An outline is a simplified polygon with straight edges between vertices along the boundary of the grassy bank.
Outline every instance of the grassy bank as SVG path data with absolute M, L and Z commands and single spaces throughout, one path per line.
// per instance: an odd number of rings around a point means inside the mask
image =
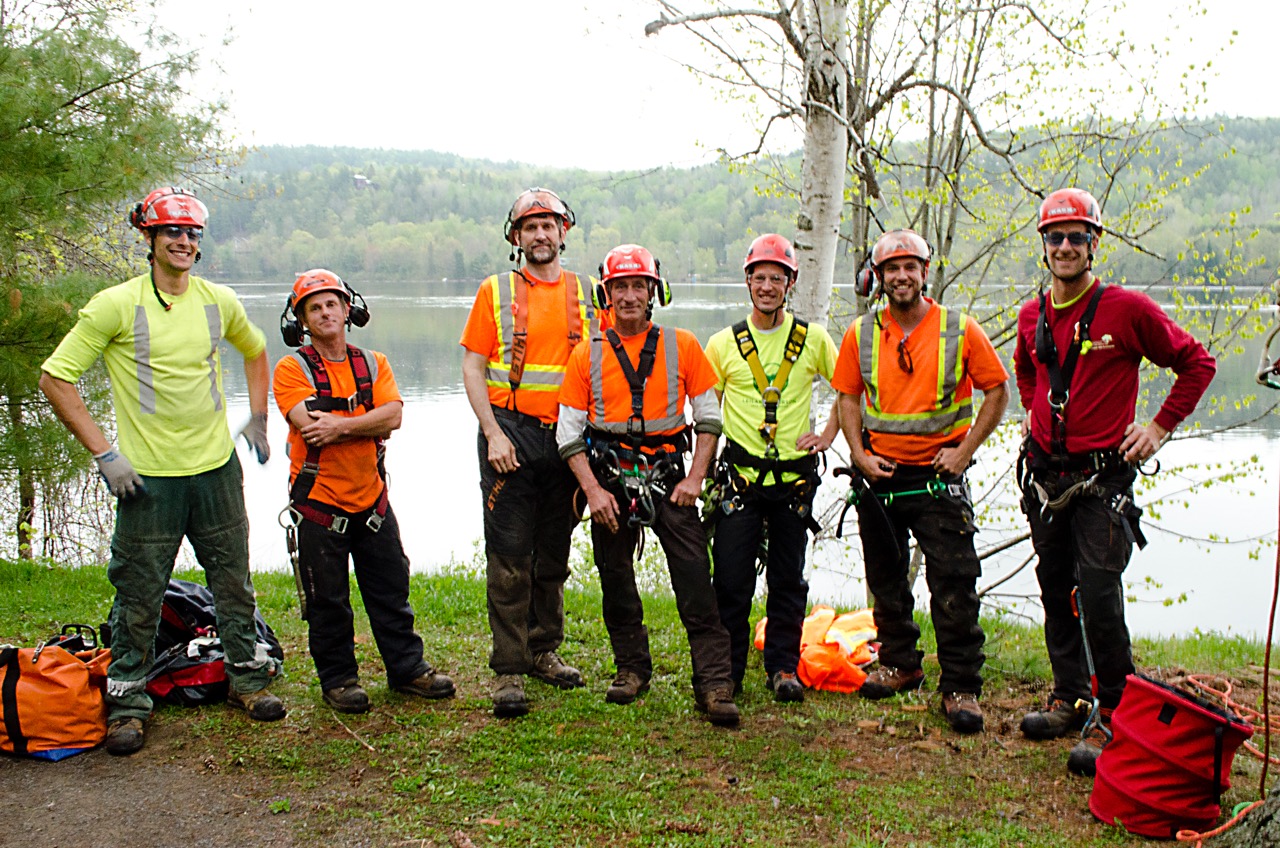
M 606 705 L 602 696 L 613 671 L 597 593 L 588 586 L 568 593 L 568 639 L 561 654 L 588 677 L 588 688 L 567 693 L 531 681 L 532 714 L 523 719 L 498 722 L 488 713 L 488 636 L 483 581 L 471 573 L 413 576 L 412 600 L 429 660 L 456 679 L 460 696 L 444 703 L 427 703 L 389 692 L 363 613 L 357 613 L 358 655 L 374 709 L 364 716 L 340 716 L 323 706 L 306 651 L 306 628 L 297 616 L 292 577 L 282 574 L 255 575 L 261 608 L 285 645 L 287 676 L 276 685 L 291 712 L 283 723 L 256 726 L 227 708 L 161 709 L 153 720 L 148 753 L 250 777 L 264 813 L 293 817 L 297 834 L 318 844 L 611 846 L 846 845 L 1031 846 L 1144 844 L 1123 831 L 1098 824 L 1086 810 L 1090 783 L 1068 776 L 1063 763 L 1071 742 L 1028 743 L 1016 731 L 1021 714 L 1044 696 L 1048 671 L 1038 630 L 1004 620 L 984 622 L 988 632 L 987 733 L 967 738 L 950 733 L 938 712 L 935 692 L 879 704 L 844 695 L 810 692 L 802 705 L 776 705 L 765 688 L 757 654 L 753 654 L 737 732 L 713 729 L 692 709 L 686 643 L 671 598 L 645 599 L 656 670 L 651 692 L 634 705 Z M 109 611 L 111 593 L 102 568 L 64 569 L 0 562 L 0 641 L 31 645 L 67 622 L 100 623 Z M 1258 644 L 1211 636 L 1135 645 L 1141 667 L 1229 673 L 1247 686 L 1262 652 Z M 1225 805 L 1255 797 L 1259 764 L 1241 755 Z M 103 761 L 114 770 L 142 767 L 136 759 Z M 923 619 L 926 652 L 932 652 L 932 632 Z M 925 669 L 936 681 L 937 665 L 929 659 Z

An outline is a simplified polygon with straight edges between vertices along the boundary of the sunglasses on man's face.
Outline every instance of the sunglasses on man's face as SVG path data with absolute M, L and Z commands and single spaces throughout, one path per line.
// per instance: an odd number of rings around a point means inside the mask
M 1081 247 L 1087 245 L 1092 241 L 1093 235 L 1088 232 L 1072 232 L 1066 233 L 1058 231 L 1043 232 L 1043 240 L 1047 245 L 1055 247 L 1060 246 L 1064 241 L 1068 241 L 1072 246 Z
M 194 242 L 199 241 L 202 237 L 202 229 L 197 227 L 169 225 L 160 227 L 159 231 L 168 238 L 175 240 L 185 234 L 190 241 Z

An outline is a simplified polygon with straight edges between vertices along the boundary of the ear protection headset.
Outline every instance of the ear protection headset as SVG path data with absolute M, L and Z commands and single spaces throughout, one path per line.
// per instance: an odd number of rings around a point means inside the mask
M 290 292 L 280 318 L 280 331 L 285 345 L 295 348 L 303 345 L 307 331 L 296 316 L 295 294 Z M 347 325 L 359 328 L 367 325 L 371 316 L 365 300 L 362 295 L 343 280 L 340 280 L 345 291 L 344 297 L 349 306 Z M 306 295 L 317 294 L 321 292 L 313 292 Z
M 872 299 L 880 293 L 881 289 L 878 283 L 878 277 L 873 268 L 870 261 L 870 254 L 867 253 L 855 274 L 854 283 L 855 294 L 859 297 Z

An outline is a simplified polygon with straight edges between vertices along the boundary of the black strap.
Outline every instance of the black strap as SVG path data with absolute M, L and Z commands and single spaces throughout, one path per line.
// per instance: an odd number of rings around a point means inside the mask
M 19 650 L 15 647 L 7 647 L 0 651 L 0 664 L 3 668 L 3 682 L 0 686 L 0 703 L 3 707 L 5 728 L 15 754 L 24 755 L 28 754 L 28 741 L 21 729 L 19 719 L 16 689 L 21 676 L 19 665 Z
M 1215 804 L 1221 805 L 1221 787 L 1224 746 L 1225 724 L 1217 723 L 1214 728 L 1214 747 L 1213 792 Z
M 632 413 L 628 421 L 628 435 L 643 437 L 645 430 L 643 413 L 645 385 L 654 368 L 657 344 L 660 337 L 659 326 L 651 324 L 640 354 L 638 369 L 633 366 L 625 350 L 621 338 L 613 327 L 607 330 L 606 335 L 631 390 Z
M 1042 291 L 1039 297 L 1039 312 L 1035 334 L 1036 357 L 1045 365 L 1050 384 L 1048 398 L 1051 416 L 1051 453 L 1058 456 L 1066 455 L 1066 406 L 1069 399 L 1071 385 L 1079 355 L 1090 343 L 1089 329 L 1106 284 L 1099 282 L 1092 295 L 1078 323 L 1070 346 L 1061 362 L 1047 318 L 1047 294 Z
M 366 352 L 352 345 L 347 345 L 347 358 L 356 386 L 356 392 L 348 398 L 341 399 L 333 397 L 332 386 L 324 359 L 311 344 L 298 349 L 311 374 L 313 384 L 316 388 L 316 396 L 306 402 L 306 409 L 316 411 L 353 411 L 360 406 L 364 406 L 368 412 L 374 410 L 372 372 Z M 309 444 L 306 456 L 290 490 L 290 499 L 293 504 L 305 503 L 318 477 L 322 448 Z M 383 479 L 385 488 L 384 447 L 381 439 L 377 441 L 377 465 L 379 476 Z

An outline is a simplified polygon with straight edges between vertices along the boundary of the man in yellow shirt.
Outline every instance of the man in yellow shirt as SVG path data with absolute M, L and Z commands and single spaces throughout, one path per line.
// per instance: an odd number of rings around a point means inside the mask
M 107 677 L 108 752 L 129 755 L 141 749 L 152 702 L 145 690 L 163 598 L 182 538 L 189 539 L 215 598 L 218 630 L 227 658 L 228 702 L 260 721 L 283 719 L 286 708 L 266 687 L 279 664 L 256 647 L 255 602 L 248 566 L 248 523 L 244 505 L 242 471 L 227 424 L 219 345 L 225 339 L 244 356 L 252 419 L 241 432 L 264 464 L 269 456 L 266 427 L 269 375 L 265 336 L 248 319 L 233 291 L 191 275 L 208 213 L 203 204 L 184 189 L 162 187 L 134 208 L 129 221 L 149 239 L 151 272 L 97 293 L 80 312 L 79 320 L 42 367 L 40 385 L 58 418 L 95 457 L 101 475 L 119 500 L 108 577 L 117 592 L 110 615 L 112 659 Z M 113 447 L 89 413 L 75 383 L 100 355 L 108 370 L 120 448 Z
M 714 583 L 721 619 L 731 636 L 734 688 L 741 689 L 750 645 L 749 616 L 757 579 L 757 564 L 762 538 L 766 538 L 767 621 L 763 662 L 767 683 L 778 702 L 802 702 L 805 688 L 796 675 L 808 589 L 804 569 L 813 500 L 818 482 L 818 455 L 830 446 L 839 429 L 834 411 L 820 432 L 812 424 L 813 380 L 818 376 L 830 380 L 838 353 L 824 327 L 802 321 L 786 312 L 786 297 L 796 281 L 798 265 L 791 242 L 779 234 L 765 234 L 753 241 L 744 262 L 745 281 L 753 309 L 748 318 L 711 336 L 706 352 L 718 379 L 716 389 L 723 402 L 725 444 L 715 473 L 723 496 L 715 516 L 717 524 L 713 541 Z

